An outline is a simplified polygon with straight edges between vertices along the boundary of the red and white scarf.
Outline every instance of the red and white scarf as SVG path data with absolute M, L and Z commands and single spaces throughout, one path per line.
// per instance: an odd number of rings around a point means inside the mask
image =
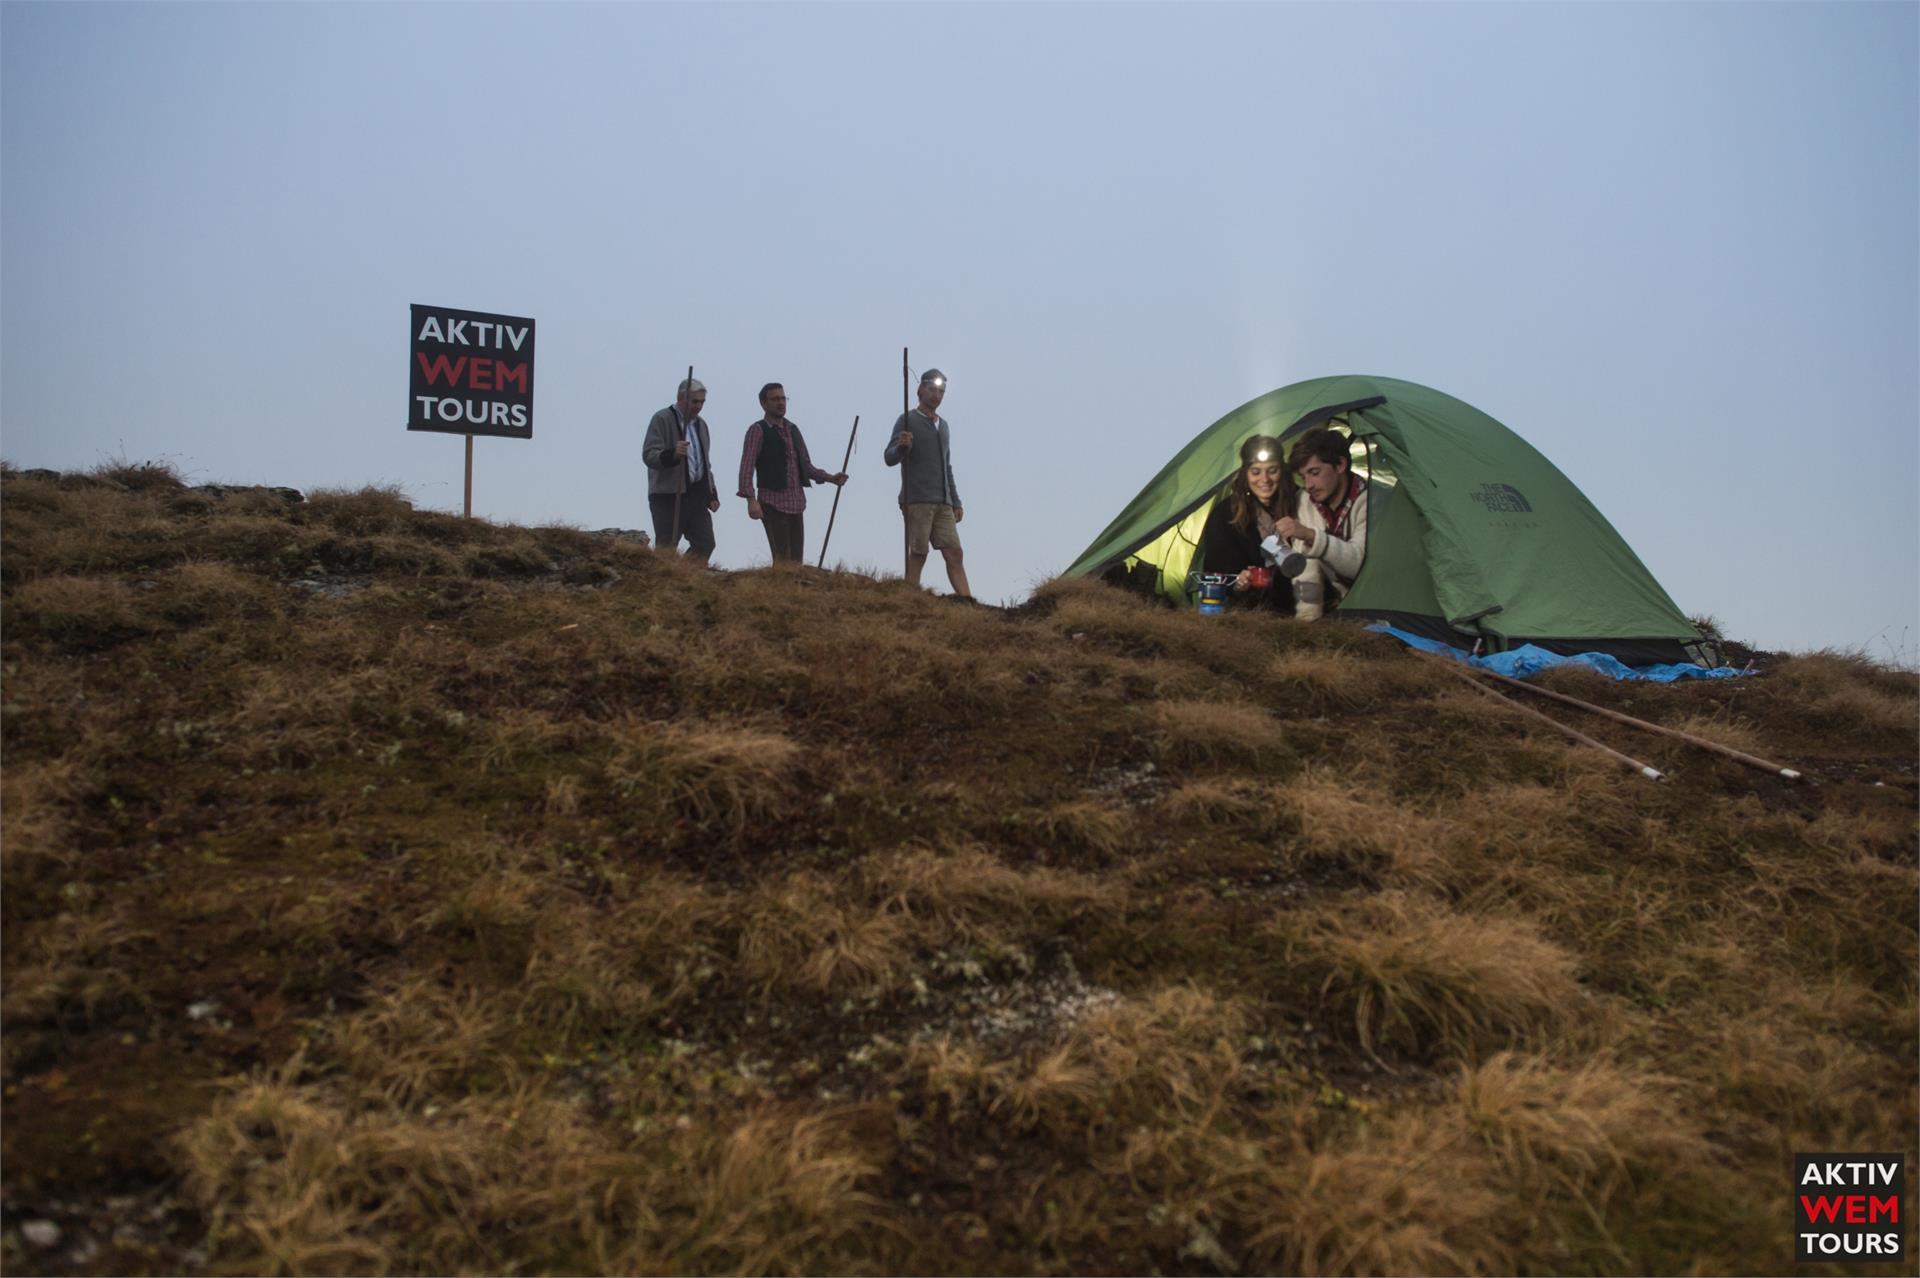
M 1348 486 L 1338 505 L 1330 507 L 1317 501 L 1313 502 L 1321 516 L 1330 535 L 1346 540 L 1349 534 L 1349 523 L 1352 502 L 1362 489 L 1362 484 L 1358 477 L 1350 474 Z

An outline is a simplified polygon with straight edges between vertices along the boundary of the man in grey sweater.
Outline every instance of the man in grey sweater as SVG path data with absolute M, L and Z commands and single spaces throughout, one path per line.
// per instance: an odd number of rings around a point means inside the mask
M 677 551 L 682 535 L 687 539 L 687 556 L 704 565 L 716 547 L 711 515 L 721 507 L 714 479 L 708 426 L 700 414 L 706 400 L 706 387 L 697 380 L 682 380 L 677 391 L 675 403 L 654 413 L 644 436 L 642 455 L 649 472 L 649 504 L 655 531 L 655 547 Z M 679 527 L 674 526 L 677 507 Z
M 900 500 L 906 525 L 907 543 L 906 579 L 919 586 L 931 545 L 941 551 L 954 596 L 971 600 L 957 527 L 964 515 L 951 464 L 949 423 L 937 413 L 944 396 L 946 377 L 936 368 L 922 374 L 918 388 L 919 407 L 899 417 L 884 456 L 885 464 L 903 469 Z

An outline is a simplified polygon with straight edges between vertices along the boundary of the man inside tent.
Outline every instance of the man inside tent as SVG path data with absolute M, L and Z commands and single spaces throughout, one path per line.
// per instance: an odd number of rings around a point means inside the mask
M 1296 616 L 1305 621 L 1319 616 L 1325 605 L 1323 582 L 1332 587 L 1336 601 L 1346 594 L 1364 561 L 1367 535 L 1367 485 L 1351 472 L 1350 441 L 1346 434 L 1322 426 L 1306 432 L 1292 447 L 1288 460 L 1301 485 L 1294 517 L 1283 517 L 1274 522 L 1277 535 L 1307 556 L 1306 570 L 1295 582 Z

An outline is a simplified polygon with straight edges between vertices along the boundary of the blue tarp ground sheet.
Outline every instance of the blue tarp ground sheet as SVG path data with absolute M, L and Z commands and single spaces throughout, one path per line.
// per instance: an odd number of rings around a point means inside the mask
M 1389 625 L 1377 624 L 1368 629 L 1388 634 L 1413 648 L 1454 658 L 1472 666 L 1515 678 L 1523 678 L 1553 667 L 1577 663 L 1616 680 L 1635 680 L 1667 683 L 1685 679 L 1737 677 L 1748 672 L 1727 667 L 1708 669 L 1686 663 L 1631 667 L 1606 654 L 1591 652 L 1568 656 L 1553 653 L 1530 644 L 1502 653 L 1485 656 L 1470 656 L 1444 643 L 1414 635 Z

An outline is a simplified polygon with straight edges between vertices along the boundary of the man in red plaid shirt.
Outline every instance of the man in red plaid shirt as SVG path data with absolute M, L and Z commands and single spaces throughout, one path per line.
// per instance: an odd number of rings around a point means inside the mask
M 747 500 L 749 517 L 763 523 L 774 562 L 799 562 L 803 559 L 805 487 L 815 482 L 843 485 L 849 476 L 844 472 L 829 474 L 813 465 L 798 426 L 785 418 L 787 398 L 781 383 L 767 383 L 758 396 L 765 416 L 747 428 L 740 470 L 739 495 Z

